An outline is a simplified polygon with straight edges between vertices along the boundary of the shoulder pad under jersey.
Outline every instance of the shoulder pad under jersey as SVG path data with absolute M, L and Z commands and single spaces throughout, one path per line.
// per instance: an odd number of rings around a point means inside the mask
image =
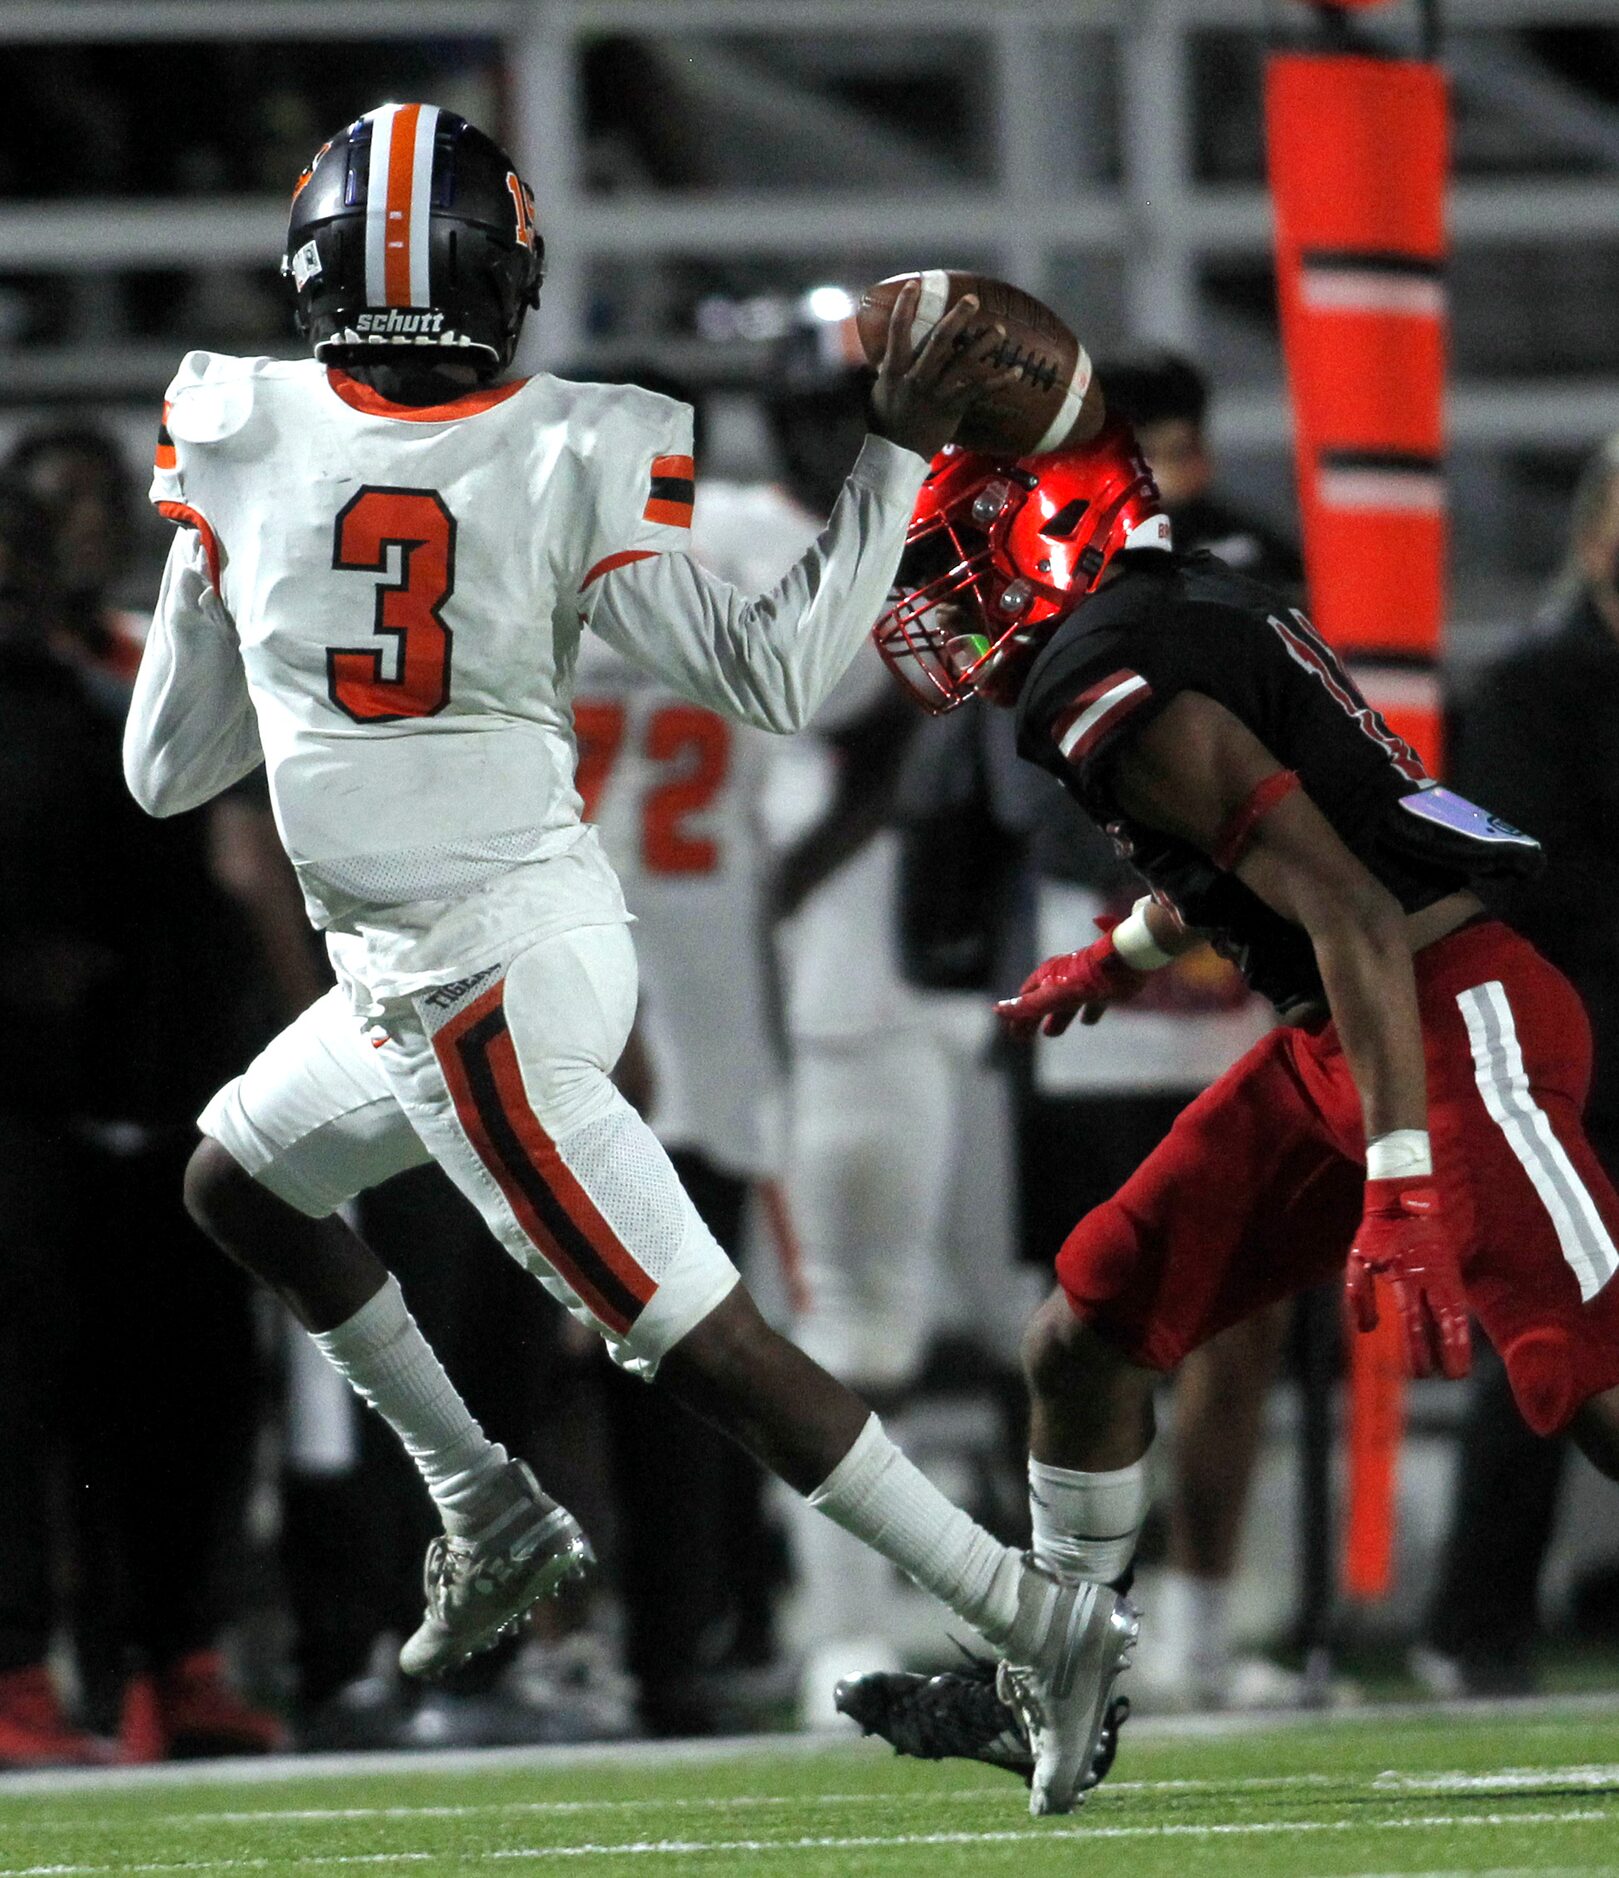
M 166 427 L 175 440 L 204 445 L 220 441 L 242 429 L 252 409 L 255 380 L 270 361 L 193 351 L 185 356 L 166 394 Z

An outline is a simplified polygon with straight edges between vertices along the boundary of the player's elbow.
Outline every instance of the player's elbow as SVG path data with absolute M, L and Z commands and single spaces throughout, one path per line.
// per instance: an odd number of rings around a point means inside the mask
M 126 785 L 130 794 L 142 810 L 150 816 L 161 818 L 174 812 L 169 806 L 163 790 L 156 776 L 143 768 L 126 764 L 124 772 Z
M 156 818 L 172 817 L 195 805 L 192 795 L 184 786 L 183 778 L 160 760 L 148 760 L 139 754 L 126 751 L 124 763 L 125 781 L 131 795 L 144 812 Z

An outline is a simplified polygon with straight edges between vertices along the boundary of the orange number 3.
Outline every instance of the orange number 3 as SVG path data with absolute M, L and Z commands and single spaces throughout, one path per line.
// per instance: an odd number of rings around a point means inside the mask
M 390 549 L 400 549 L 399 580 L 376 582 L 373 634 L 394 644 L 364 649 L 327 649 L 328 691 L 334 704 L 357 722 L 385 722 L 437 714 L 449 700 L 453 634 L 439 613 L 453 591 L 456 522 L 436 491 L 366 485 L 344 507 L 335 519 L 333 569 L 386 574 Z

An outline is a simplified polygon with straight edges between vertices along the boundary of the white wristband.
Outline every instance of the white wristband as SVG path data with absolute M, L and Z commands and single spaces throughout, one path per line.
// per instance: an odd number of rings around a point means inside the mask
M 1115 949 L 1126 965 L 1139 972 L 1150 972 L 1172 963 L 1176 955 L 1162 949 L 1154 938 L 1146 918 L 1146 908 L 1152 904 L 1151 896 L 1145 896 L 1136 903 L 1131 912 L 1111 933 Z
M 1433 1175 L 1433 1167 L 1429 1135 L 1424 1129 L 1399 1129 L 1384 1134 L 1367 1143 L 1366 1170 L 1368 1179 L 1390 1179 Z

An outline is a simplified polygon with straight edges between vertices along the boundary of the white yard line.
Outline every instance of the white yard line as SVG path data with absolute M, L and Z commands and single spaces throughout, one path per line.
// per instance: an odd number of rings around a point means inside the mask
M 768 1807 L 813 1808 L 895 1804 L 894 1793 L 867 1793 L 614 1798 L 332 1808 L 211 1810 L 160 1815 L 160 1823 L 170 1825 L 275 1822 L 330 1822 L 385 1819 L 568 1815 L 596 1812 L 643 1811 L 650 1807 L 721 1812 Z M 1309 1787 L 1352 1787 L 1358 1783 L 1332 1775 L 1300 1775 L 1204 1780 L 1123 1781 L 1107 1783 L 1109 1795 L 1130 1792 L 1228 1792 Z M 927 1795 L 929 1805 L 1014 1798 L 1017 1787 L 1008 1778 L 994 1785 L 945 1790 Z
M 1454 1814 L 1331 1821 L 1271 1821 L 1095 1827 L 1076 1826 L 923 1834 L 809 1836 L 792 1839 L 660 1840 L 514 1848 L 453 1854 L 458 1864 L 643 1856 L 666 1857 L 736 1853 L 759 1855 L 829 1850 L 899 1849 L 1070 1840 L 1204 1839 L 1351 1832 L 1517 1828 L 1594 1823 L 1617 1817 L 1607 1809 L 1586 1809 L 1570 1811 L 1487 1815 Z M 291 1858 L 225 1858 L 208 1860 L 206 1869 L 225 1871 L 263 1870 L 278 1865 L 343 1868 L 440 1860 L 443 1851 L 405 1850 L 362 1854 L 315 1854 Z M 124 1875 L 198 1871 L 196 1860 L 107 1864 L 57 1864 L 0 1868 L 0 1878 L 120 1878 Z
M 388 1819 L 559 1816 L 665 1808 L 714 1812 L 775 1807 L 815 1808 L 894 1804 L 894 1795 L 886 1793 L 790 1794 L 617 1799 L 612 1798 L 333 1808 L 211 1810 L 162 1814 L 163 1825 L 333 1822 Z M 1407 1775 L 1390 1770 L 1368 1780 L 1315 1773 L 1254 1777 L 1109 1781 L 1106 1794 L 1279 1792 L 1327 1788 L 1418 1795 L 1449 1793 L 1512 1793 L 1542 1790 L 1619 1788 L 1619 1766 L 1582 1765 L 1539 1768 L 1509 1768 L 1490 1773 L 1441 1772 Z M 992 1785 L 941 1791 L 928 1796 L 929 1805 L 968 1803 L 1011 1796 L 1014 1790 L 1009 1780 Z
M 508 1801 L 317 1808 L 238 1808 L 164 1813 L 154 1823 L 179 1827 L 227 1824 L 331 1823 L 383 1820 L 569 1816 L 663 1809 L 717 1813 L 773 1808 L 812 1809 L 893 1804 L 895 1795 L 869 1792 L 778 1795 L 686 1796 Z M 1106 1794 L 1218 1794 L 1340 1789 L 1346 1798 L 1357 1791 L 1418 1796 L 1452 1793 L 1503 1794 L 1543 1791 L 1619 1789 L 1619 1765 L 1580 1764 L 1537 1768 L 1515 1767 L 1486 1772 L 1438 1771 L 1419 1775 L 1388 1770 L 1369 1779 L 1313 1773 L 1270 1776 L 1109 1781 Z M 938 1791 L 928 1796 L 929 1805 L 970 1803 L 1014 1796 L 1013 1783 L 1004 1779 L 994 1784 Z M 38 1821 L 36 1828 L 75 1829 L 79 1820 Z
M 892 1806 L 896 1796 L 891 1793 L 815 1794 L 796 1795 L 758 1795 L 494 1802 L 416 1806 L 402 1805 L 321 1809 L 235 1810 L 161 1814 L 157 1823 L 167 1825 L 308 1822 L 327 1823 L 363 1820 L 559 1816 L 630 1811 L 665 1810 L 728 1812 L 732 1810 L 784 1807 L 805 1809 L 874 1804 Z M 975 1802 L 1016 1797 L 1016 1787 L 1009 1783 L 930 1794 L 929 1803 Z
M 1486 1773 L 1442 1772 L 1409 1774 L 1392 1770 L 1378 1775 L 1372 1784 L 1377 1791 L 1424 1794 L 1479 1792 L 1510 1792 L 1556 1786 L 1592 1789 L 1619 1788 L 1619 1765 L 1608 1764 L 1539 1768 L 1528 1767 L 1506 1768 Z
M 642 1741 L 433 1752 L 385 1751 L 345 1754 L 284 1755 L 109 1769 L 74 1769 L 0 1774 L 0 1800 L 50 1793 L 154 1786 L 253 1785 L 377 1774 L 432 1775 L 509 1769 L 535 1772 L 604 1764 L 636 1766 L 718 1763 L 757 1756 L 791 1758 L 862 1749 L 862 1740 L 849 1729 L 653 1743 Z M 1522 1735 L 1532 1735 L 1568 1716 L 1619 1717 L 1619 1694 L 1538 1698 L 1511 1702 L 1395 1703 L 1340 1710 L 1299 1710 L 1131 1719 L 1128 1743 L 1215 1739 L 1265 1733 L 1400 1726 L 1447 1718 L 1509 1723 Z
M 1496 1867 L 1484 1869 L 1477 1866 L 1437 1868 L 1414 1872 L 1377 1871 L 1346 1874 L 1342 1878 L 1614 1878 L 1619 1872 L 1619 1865 L 1538 1866 Z

